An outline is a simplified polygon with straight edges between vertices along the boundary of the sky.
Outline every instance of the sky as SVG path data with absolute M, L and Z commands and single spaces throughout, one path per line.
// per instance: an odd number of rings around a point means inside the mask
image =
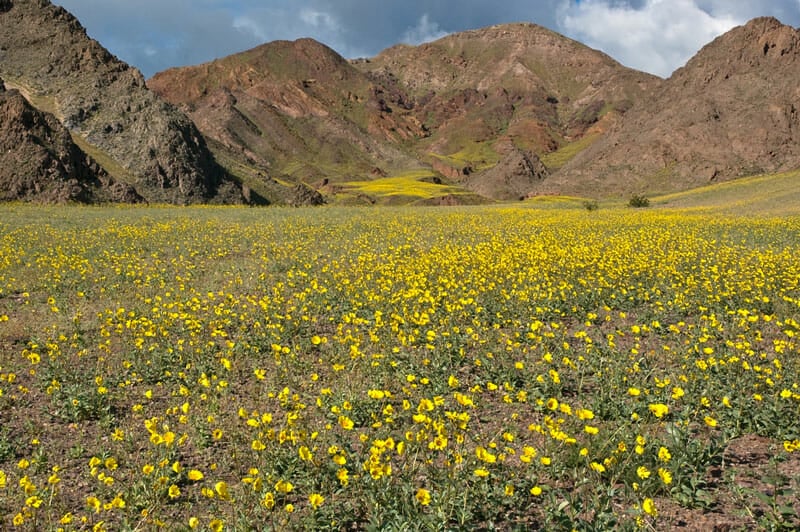
M 169 67 L 200 64 L 274 40 L 311 37 L 326 44 L 347 58 L 370 57 L 396 43 L 419 44 L 456 32 L 509 22 L 532 22 L 549 28 L 608 54 L 626 66 L 665 77 L 681 66 L 703 46 L 722 33 L 757 16 L 773 16 L 792 26 L 800 26 L 800 0 L 534 0 L 103 0 L 53 0 L 78 17 L 90 35 L 121 59 L 137 67 L 148 77 Z

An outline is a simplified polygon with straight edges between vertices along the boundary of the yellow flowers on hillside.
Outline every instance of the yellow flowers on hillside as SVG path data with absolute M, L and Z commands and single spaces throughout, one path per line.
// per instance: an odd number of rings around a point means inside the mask
M 401 528 L 409 523 L 424 528 L 570 529 L 647 526 L 660 530 L 675 507 L 702 507 L 709 491 L 729 489 L 706 481 L 707 470 L 719 464 L 728 445 L 749 434 L 759 434 L 782 459 L 796 459 L 800 429 L 800 220 L 719 218 L 696 212 L 538 209 L 516 206 L 439 209 L 331 209 L 145 208 L 137 209 L 0 207 L 0 243 L 0 529 L 62 527 L 65 531 L 124 528 L 221 530 L 268 525 L 276 529 Z

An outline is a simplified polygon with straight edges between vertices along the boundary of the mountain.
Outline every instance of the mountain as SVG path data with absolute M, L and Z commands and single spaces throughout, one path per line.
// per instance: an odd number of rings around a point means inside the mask
M 274 185 L 273 177 L 285 183 L 304 182 L 313 185 L 371 179 L 412 172 L 443 180 L 496 200 L 522 197 L 549 173 L 538 158 L 579 141 L 591 143 L 620 118 L 632 105 L 660 82 L 658 78 L 626 68 L 604 54 L 534 24 L 510 24 L 456 34 L 416 47 L 402 45 L 387 49 L 375 58 L 347 61 L 331 49 L 311 39 L 274 42 L 203 65 L 166 70 L 147 81 L 148 87 L 186 112 L 195 121 L 219 159 L 248 183 Z M 514 176 L 501 175 L 503 167 L 513 170 Z
M 606 136 L 574 158 L 548 183 L 541 186 L 541 190 L 564 193 L 593 190 L 602 195 L 631 191 L 652 193 L 686 189 L 718 181 L 754 174 L 778 172 L 800 167 L 800 32 L 772 18 L 758 18 L 719 37 L 699 51 L 687 64 L 658 86 L 627 113 L 622 121 L 609 131 Z
M 26 199 L 38 196 L 51 201 L 104 201 L 117 198 L 177 203 L 259 201 L 298 205 L 328 202 L 364 202 L 445 204 L 517 199 L 538 194 L 566 194 L 598 197 L 669 192 L 748 175 L 800 168 L 800 32 L 772 18 L 758 18 L 712 41 L 667 80 L 624 67 L 606 55 L 542 27 L 526 23 L 501 25 L 454 34 L 421 46 L 396 45 L 371 58 L 347 60 L 328 47 L 311 39 L 273 42 L 204 64 L 167 70 L 145 82 L 140 73 L 117 59 L 90 37 L 71 14 L 45 0 L 0 0 L 0 76 L 6 81 L 0 102 L 6 113 L 1 123 L 0 194 Z
M 450 35 L 434 42 L 417 46 L 400 45 L 387 49 L 371 60 L 359 62 L 360 68 L 376 77 L 395 79 L 409 92 L 418 116 L 431 135 L 422 146 L 433 154 L 467 162 L 478 167 L 492 166 L 503 155 L 493 148 L 498 140 L 541 155 L 551 152 L 571 142 L 604 130 L 659 82 L 659 78 L 626 68 L 605 54 L 535 24 L 520 23 L 500 25 Z M 482 147 L 484 159 L 474 155 L 476 144 Z
M 421 166 L 397 142 L 421 135 L 420 127 L 410 116 L 392 112 L 381 96 L 389 89 L 373 82 L 331 49 L 311 39 L 301 39 L 293 42 L 277 41 L 203 65 L 172 69 L 158 74 L 148 81 L 148 87 L 186 112 L 196 123 L 221 161 L 228 163 L 228 168 L 266 195 L 273 196 L 281 194 L 272 177 L 285 178 L 295 182 L 315 182 L 324 179 L 344 180 L 359 176 L 375 175 Z
M 7 90 L 0 79 L 0 200 L 30 200 L 53 203 L 76 202 L 90 203 L 103 202 L 135 203 L 143 200 L 131 186 L 114 180 L 74 143 L 68 131 L 52 114 L 42 112 L 35 108 L 16 90 Z
M 17 89 L 38 109 L 51 113 L 73 134 L 74 140 L 116 179 L 129 184 L 150 202 L 190 203 L 212 201 L 236 201 L 241 199 L 241 193 L 215 161 L 199 131 L 185 115 L 147 89 L 142 74 L 113 56 L 98 43 L 88 37 L 83 27 L 70 13 L 46 0 L 0 0 L 0 74 L 9 86 Z

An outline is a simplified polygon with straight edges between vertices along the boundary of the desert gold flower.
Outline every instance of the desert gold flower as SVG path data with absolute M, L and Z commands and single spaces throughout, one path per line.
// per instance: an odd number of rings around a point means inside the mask
M 658 451 L 658 459 L 662 462 L 666 463 L 670 461 L 672 457 L 672 456 L 668 448 L 661 446 Z
M 313 459 L 313 455 L 310 449 L 306 446 L 301 446 L 298 450 L 298 454 L 301 459 L 302 460 L 306 462 L 311 462 Z
M 657 511 L 654 502 L 651 498 L 645 498 L 642 504 L 642 508 L 645 513 L 653 517 L 657 516 Z
M 287 494 L 291 492 L 294 488 L 292 483 L 284 480 L 280 480 L 275 483 L 274 490 L 280 493 Z
M 230 500 L 230 495 L 226 481 L 217 481 L 214 486 L 214 491 L 220 499 L 225 500 Z
M 324 502 L 325 498 L 321 494 L 317 493 L 312 493 L 309 497 L 309 502 L 311 506 L 314 510 L 318 509 Z
M 353 420 L 346 416 L 342 415 L 338 417 L 338 421 L 339 425 L 345 430 L 351 430 L 354 428 L 354 424 Z
M 262 501 L 262 505 L 269 510 L 273 509 L 276 503 L 275 496 L 273 492 L 266 492 L 263 496 Z
M 590 465 L 591 469 L 592 469 L 596 472 L 601 474 L 605 472 L 607 470 L 606 469 L 603 464 L 601 464 L 597 462 L 591 462 Z
M 431 500 L 431 496 L 430 491 L 424 488 L 419 488 L 416 493 L 415 497 L 419 504 L 426 506 L 430 504 Z

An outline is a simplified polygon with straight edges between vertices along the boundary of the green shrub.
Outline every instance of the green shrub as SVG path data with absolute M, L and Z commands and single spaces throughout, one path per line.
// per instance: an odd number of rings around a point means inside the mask
M 633 195 L 630 199 L 628 203 L 629 206 L 635 208 L 645 208 L 650 206 L 650 202 L 648 198 L 642 195 Z

